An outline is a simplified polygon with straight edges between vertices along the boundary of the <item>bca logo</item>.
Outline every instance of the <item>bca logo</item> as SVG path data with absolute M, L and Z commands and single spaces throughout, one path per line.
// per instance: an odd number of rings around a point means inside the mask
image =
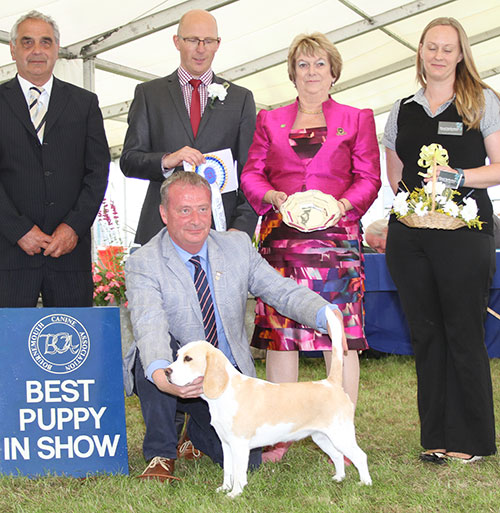
M 86 329 L 76 318 L 63 314 L 52 314 L 41 319 L 34 325 L 30 333 L 28 342 L 30 354 L 35 363 L 45 371 L 55 374 L 67 374 L 79 368 L 85 361 L 88 356 L 90 347 L 90 340 Z

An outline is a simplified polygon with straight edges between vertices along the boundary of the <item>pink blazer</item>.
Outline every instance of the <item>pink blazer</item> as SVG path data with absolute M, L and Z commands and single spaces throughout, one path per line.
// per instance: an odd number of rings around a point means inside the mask
M 289 135 L 297 114 L 298 102 L 270 111 L 261 110 L 258 115 L 256 130 L 241 177 L 241 186 L 247 199 L 258 214 L 263 215 L 272 207 L 268 204 L 263 204 L 263 197 L 267 191 L 273 189 L 285 192 L 287 196 L 300 191 L 315 189 L 332 195 L 338 199 L 342 197 L 348 199 L 354 207 L 348 214 L 344 224 L 353 224 L 359 220 L 376 198 L 381 185 L 380 176 L 380 160 L 373 113 L 370 109 L 360 109 L 340 104 L 330 98 L 322 104 L 328 130 L 326 141 L 308 165 L 298 157 L 289 142 Z

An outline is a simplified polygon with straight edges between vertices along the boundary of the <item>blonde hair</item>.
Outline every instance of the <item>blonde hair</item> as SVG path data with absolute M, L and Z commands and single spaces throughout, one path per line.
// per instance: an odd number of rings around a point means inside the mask
M 455 18 L 449 17 L 442 17 L 432 20 L 425 28 L 419 42 L 419 49 L 416 60 L 417 78 L 420 84 L 425 88 L 427 85 L 423 63 L 420 54 L 420 49 L 423 45 L 424 40 L 426 35 L 429 30 L 437 26 L 452 26 L 457 32 L 461 51 L 463 58 L 457 65 L 455 78 L 454 89 L 456 97 L 455 102 L 458 114 L 463 118 L 464 122 L 468 129 L 478 129 L 485 108 L 484 89 L 491 89 L 500 99 L 500 95 L 490 87 L 486 83 L 482 81 L 475 65 L 468 37 L 462 26 Z
M 319 50 L 323 50 L 327 55 L 331 70 L 332 76 L 336 82 L 340 76 L 342 68 L 342 59 L 340 53 L 332 42 L 322 33 L 316 32 L 309 35 L 305 34 L 300 34 L 294 38 L 288 52 L 288 74 L 291 81 L 295 83 L 296 73 L 295 69 L 297 56 L 301 54 L 311 56 L 317 55 Z

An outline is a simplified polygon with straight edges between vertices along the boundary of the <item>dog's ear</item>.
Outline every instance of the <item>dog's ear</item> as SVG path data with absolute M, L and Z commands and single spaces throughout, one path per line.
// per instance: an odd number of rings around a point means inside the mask
M 225 368 L 225 362 L 216 351 L 209 351 L 206 358 L 207 362 L 206 370 L 203 383 L 203 392 L 206 397 L 210 399 L 217 399 L 223 393 L 227 386 L 229 381 L 229 376 Z

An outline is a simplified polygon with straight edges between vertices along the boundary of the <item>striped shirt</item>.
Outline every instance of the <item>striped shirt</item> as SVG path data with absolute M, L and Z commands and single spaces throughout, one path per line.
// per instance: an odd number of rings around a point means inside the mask
M 485 107 L 483 115 L 480 122 L 480 130 L 484 139 L 495 132 L 500 130 L 500 101 L 491 89 L 483 89 L 485 100 Z M 397 124 L 401 102 L 401 100 L 396 101 L 391 110 L 385 126 L 384 135 L 382 139 L 382 144 L 386 147 L 395 151 L 398 129 Z M 427 99 L 425 96 L 425 89 L 421 88 L 417 93 L 405 101 L 405 103 L 415 102 L 421 105 L 428 116 L 431 118 L 435 117 L 444 112 L 454 100 L 455 96 L 440 106 L 435 113 L 432 113 Z
M 190 112 L 191 101 L 193 89 L 194 89 L 189 82 L 191 79 L 195 78 L 180 66 L 178 69 L 178 76 L 186 108 L 188 113 Z M 199 87 L 200 97 L 201 115 L 203 115 L 205 109 L 208 101 L 208 96 L 207 87 L 212 83 L 213 77 L 213 71 L 210 69 L 198 78 L 202 82 Z

